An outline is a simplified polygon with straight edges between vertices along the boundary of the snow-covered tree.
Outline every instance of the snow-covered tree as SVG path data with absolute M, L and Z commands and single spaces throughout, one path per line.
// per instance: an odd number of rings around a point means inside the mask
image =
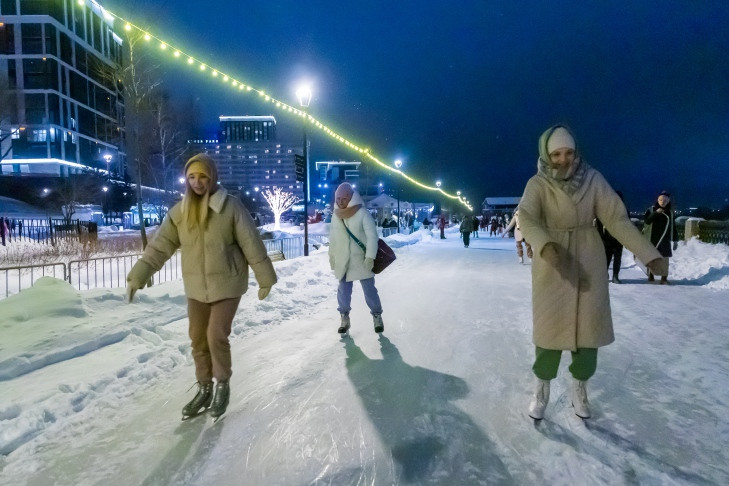
M 274 215 L 274 230 L 280 230 L 280 219 L 282 214 L 293 206 L 297 202 L 302 199 L 292 193 L 283 191 L 281 188 L 274 186 L 273 191 L 267 190 L 262 191 L 262 195 L 269 205 Z

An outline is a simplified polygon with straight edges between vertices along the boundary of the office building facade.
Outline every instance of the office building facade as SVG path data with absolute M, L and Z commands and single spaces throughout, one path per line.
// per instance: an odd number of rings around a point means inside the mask
M 255 193 L 276 187 L 295 194 L 303 198 L 303 183 L 296 181 L 294 154 L 303 152 L 301 144 L 279 141 L 276 136 L 276 121 L 274 116 L 220 116 L 221 128 L 218 139 L 190 141 L 191 151 L 202 152 L 215 159 L 220 183 L 233 193 L 255 197 Z
M 1 176 L 51 176 L 62 177 L 91 171 L 122 176 L 126 173 L 126 158 L 124 150 L 123 101 L 115 75 L 122 63 L 122 40 L 114 31 L 113 18 L 94 0 L 0 0 L 0 166 Z

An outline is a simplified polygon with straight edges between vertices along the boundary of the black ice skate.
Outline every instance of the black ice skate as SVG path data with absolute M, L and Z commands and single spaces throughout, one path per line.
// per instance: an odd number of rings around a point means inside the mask
M 215 387 L 215 394 L 209 409 L 209 415 L 213 418 L 213 422 L 217 422 L 221 416 L 225 413 L 229 402 L 229 398 L 230 390 L 228 382 L 218 382 Z
M 373 317 L 374 329 L 376 333 L 380 333 L 384 332 L 384 324 L 382 319 L 381 314 L 374 314 Z
M 213 399 L 213 382 L 205 383 L 198 383 L 198 392 L 192 400 L 183 407 L 182 412 L 182 420 L 184 421 L 204 413 L 210 405 Z

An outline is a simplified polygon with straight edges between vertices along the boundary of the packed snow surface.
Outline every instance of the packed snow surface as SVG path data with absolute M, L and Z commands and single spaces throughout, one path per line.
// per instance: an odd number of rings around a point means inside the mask
M 234 366 L 229 411 L 216 425 L 206 416 L 180 422 L 180 409 L 193 395 L 194 374 L 187 334 L 186 301 L 180 281 L 142 290 L 132 305 L 123 303 L 124 289 L 77 291 L 59 279 L 43 278 L 32 287 L 0 302 L 0 485 L 142 485 L 475 484 L 729 484 L 729 335 L 727 328 L 729 285 L 729 247 L 691 241 L 680 246 L 671 262 L 670 286 L 649 284 L 626 251 L 621 285 L 609 284 L 617 342 L 600 350 L 598 370 L 588 387 L 594 418 L 583 421 L 574 415 L 568 395 L 570 353 L 565 353 L 544 421 L 534 422 L 525 414 L 532 389 L 531 296 L 530 264 L 518 265 L 513 239 L 479 237 L 465 250 L 456 232 L 449 232 L 445 241 L 424 231 L 387 238 L 399 259 L 376 279 L 384 308 L 385 334 L 376 335 L 359 286 L 354 287 L 351 338 L 337 336 L 336 286 L 324 247 L 309 257 L 275 263 L 279 281 L 266 301 L 255 300 L 255 287 L 242 299 L 231 336 Z

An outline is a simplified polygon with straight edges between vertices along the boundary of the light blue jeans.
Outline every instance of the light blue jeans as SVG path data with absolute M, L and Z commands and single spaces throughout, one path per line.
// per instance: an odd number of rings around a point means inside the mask
M 377 315 L 382 314 L 382 308 L 380 299 L 375 284 L 374 277 L 366 279 L 360 280 L 366 302 L 372 315 Z M 339 282 L 337 295 L 338 303 L 338 311 L 341 313 L 349 313 L 351 309 L 351 298 L 354 281 L 346 281 L 346 274 Z

